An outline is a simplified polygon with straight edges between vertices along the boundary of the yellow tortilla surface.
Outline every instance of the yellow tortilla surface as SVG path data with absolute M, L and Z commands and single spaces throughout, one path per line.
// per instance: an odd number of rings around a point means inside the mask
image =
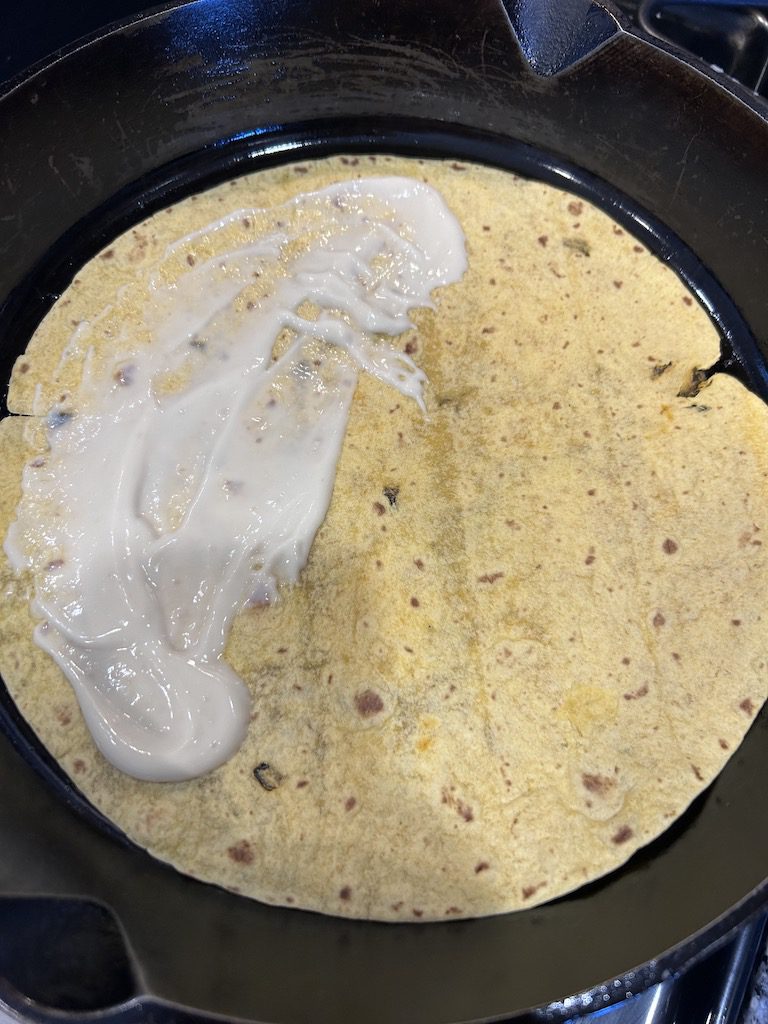
M 463 164 L 358 156 L 272 169 L 233 181 L 162 212 L 123 236 L 86 267 L 45 320 L 14 369 L 11 409 L 29 415 L 76 388 L 87 348 L 115 358 L 127 336 L 140 336 L 142 281 L 172 240 L 239 206 L 268 206 L 351 175 L 406 173 L 438 187 L 465 230 L 470 267 L 461 283 L 438 292 L 436 310 L 416 312 L 417 329 L 398 340 L 425 370 L 427 413 L 364 374 L 357 390 L 330 510 L 298 587 L 285 589 L 277 606 L 243 611 L 233 630 L 226 656 L 253 692 L 253 716 L 247 740 L 233 760 L 206 777 L 180 785 L 137 782 L 114 769 L 96 752 L 65 677 L 32 641 L 31 578 L 2 565 L 0 670 L 23 715 L 85 796 L 142 847 L 185 873 L 264 901 L 345 916 L 410 921 L 494 914 L 546 902 L 616 868 L 681 814 L 730 758 L 766 697 L 765 625 L 768 422 L 765 406 L 729 376 L 717 376 L 696 394 L 690 382 L 720 351 L 715 329 L 675 275 L 600 211 L 564 192 L 496 170 Z M 0 500 L 3 531 L 15 515 L 23 463 L 38 451 L 28 417 L 0 423 Z

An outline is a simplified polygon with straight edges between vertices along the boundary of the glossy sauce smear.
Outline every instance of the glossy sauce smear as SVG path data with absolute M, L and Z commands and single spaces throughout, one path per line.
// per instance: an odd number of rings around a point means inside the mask
M 151 279 L 145 321 L 151 337 L 147 345 L 125 341 L 117 359 L 105 368 L 88 359 L 73 409 L 53 408 L 48 417 L 48 452 L 25 468 L 22 502 L 4 545 L 15 566 L 35 572 L 36 641 L 58 662 L 76 691 L 83 715 L 102 753 L 121 770 L 142 780 L 177 781 L 204 774 L 233 756 L 247 733 L 250 693 L 222 657 L 232 619 L 246 604 L 275 601 L 280 584 L 295 584 L 328 508 L 358 372 L 370 373 L 423 407 L 424 376 L 408 357 L 377 335 L 397 336 L 412 326 L 407 311 L 431 304 L 431 290 L 459 280 L 467 265 L 462 231 L 437 191 L 413 179 L 383 178 L 350 181 L 298 197 L 276 210 L 239 210 L 170 246 Z M 229 244 L 234 223 L 252 227 L 247 243 Z M 192 246 L 209 254 L 196 260 L 189 255 Z

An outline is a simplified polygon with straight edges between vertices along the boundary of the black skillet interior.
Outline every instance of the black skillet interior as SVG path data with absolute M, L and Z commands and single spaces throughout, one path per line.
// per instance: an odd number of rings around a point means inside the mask
M 599 203 L 679 271 L 710 310 L 724 337 L 721 364 L 767 398 L 768 311 L 759 288 L 768 266 L 768 205 L 760 181 L 768 154 L 768 128 L 759 111 L 679 58 L 627 33 L 605 10 L 584 0 L 556 4 L 447 0 L 396 0 L 384 6 L 336 0 L 332 19 L 323 0 L 199 0 L 115 30 L 21 81 L 0 102 L 0 300 L 1 369 L 5 376 L 41 316 L 86 258 L 119 231 L 189 191 L 270 162 L 342 150 L 391 151 L 484 160 L 557 183 Z M 401 927 L 339 920 L 262 906 L 183 878 L 105 829 L 38 745 L 5 696 L 2 710 L 0 821 L 0 948 L 0 998 L 19 1006 L 17 987 L 42 1003 L 74 1012 L 121 1006 L 111 1017 L 125 1019 L 181 1019 L 162 1002 L 263 1021 L 452 1021 L 511 1016 L 544 1004 L 540 1016 L 555 1020 L 604 1005 L 686 964 L 767 900 L 768 824 L 760 808 L 768 755 L 764 713 L 718 780 L 674 827 L 621 870 L 569 897 L 528 912 L 477 921 Z M 48 955 L 36 955 L 44 933 Z

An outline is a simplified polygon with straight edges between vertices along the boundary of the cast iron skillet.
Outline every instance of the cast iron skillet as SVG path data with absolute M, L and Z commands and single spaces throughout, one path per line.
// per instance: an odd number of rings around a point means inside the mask
M 720 370 L 733 373 L 766 398 L 768 239 L 768 122 L 750 96 L 687 59 L 627 29 L 609 8 L 583 0 L 279 0 L 199 0 L 115 27 L 16 81 L 0 100 L 0 369 L 6 375 L 35 325 L 84 260 L 117 232 L 191 190 L 274 161 L 344 150 L 392 151 L 490 161 L 564 185 L 598 202 L 677 268 L 699 295 L 723 333 Z M 478 921 L 402 926 L 347 921 L 263 906 L 190 880 L 159 864 L 104 825 L 41 749 L 5 696 L 0 755 L 0 999 L 39 1020 L 50 1020 L 46 1005 L 111 1021 L 183 1020 L 187 1011 L 277 1022 L 445 1022 L 509 1018 L 564 1020 L 634 993 L 691 962 L 768 902 L 768 824 L 762 793 L 768 758 L 768 716 L 762 714 L 721 776 L 674 827 L 621 870 L 573 895 L 530 911 Z

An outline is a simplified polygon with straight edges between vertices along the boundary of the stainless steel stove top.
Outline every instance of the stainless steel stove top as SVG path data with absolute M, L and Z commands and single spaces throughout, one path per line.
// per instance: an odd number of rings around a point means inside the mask
M 753 1020 L 745 1020 L 754 986 L 755 976 L 765 956 L 768 927 L 768 916 L 760 915 L 741 929 L 714 952 L 705 957 L 682 974 L 668 979 L 635 997 L 620 1004 L 573 1019 L 586 1023 L 599 1020 L 609 1024 L 763 1024 L 768 1017 L 768 998 L 763 1009 L 759 1005 L 751 1008 Z M 758 1019 L 761 1008 L 765 1014 L 764 1020 Z

